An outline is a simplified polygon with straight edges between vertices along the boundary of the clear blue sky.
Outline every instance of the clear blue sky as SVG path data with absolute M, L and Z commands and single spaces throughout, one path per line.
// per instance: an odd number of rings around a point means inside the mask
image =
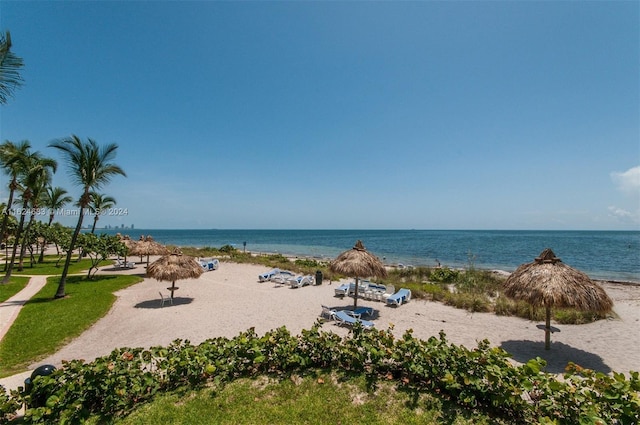
M 50 141 L 73 135 L 119 145 L 117 160 L 129 177 L 118 177 L 102 191 L 115 198 L 128 215 L 101 218 L 99 225 L 134 224 L 137 228 L 480 229 L 640 229 L 640 9 L 638 1 L 578 2 L 105 2 L 0 2 L 0 29 L 11 31 L 14 52 L 25 60 L 24 85 L 0 111 L 1 140 L 29 140 L 36 149 L 60 160 Z M 62 165 L 53 182 L 78 196 Z M 6 177 L 1 176 L 0 198 L 7 198 Z

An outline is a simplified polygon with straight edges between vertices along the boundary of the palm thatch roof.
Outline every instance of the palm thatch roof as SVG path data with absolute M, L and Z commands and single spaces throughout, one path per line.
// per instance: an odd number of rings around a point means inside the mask
M 358 280 L 362 277 L 378 277 L 383 278 L 387 276 L 387 272 L 382 262 L 377 257 L 366 250 L 362 242 L 358 240 L 353 248 L 342 253 L 334 260 L 330 263 L 329 268 L 332 272 L 355 278 L 354 308 L 357 307 L 358 287 Z
M 563 308 L 570 307 L 585 311 L 592 311 L 606 313 L 613 307 L 613 303 L 601 286 L 594 282 L 584 273 L 567 265 L 557 258 L 551 249 L 546 249 L 532 262 L 521 265 L 508 278 L 504 283 L 504 294 L 513 299 L 523 300 L 536 307 L 554 307 Z
M 522 300 L 536 307 L 545 307 L 546 311 L 545 342 L 545 348 L 550 350 L 550 311 L 552 307 L 561 308 L 574 308 L 579 310 L 606 313 L 612 310 L 613 303 L 602 287 L 595 283 L 584 273 L 565 264 L 554 254 L 552 250 L 547 248 L 532 262 L 521 265 L 506 280 L 503 285 L 505 295 L 516 300 Z
M 147 276 L 148 276 L 160 281 L 172 281 L 171 294 L 171 298 L 173 298 L 174 292 L 177 288 L 175 288 L 175 281 L 178 280 L 198 278 L 203 272 L 202 266 L 192 257 L 183 254 L 177 249 L 172 253 L 161 257 L 152 263 L 147 268 Z
M 129 250 L 130 254 L 133 255 L 147 256 L 147 265 L 149 265 L 149 255 L 166 255 L 170 253 L 168 249 L 163 245 L 153 239 L 149 234 L 148 236 L 140 236 L 140 238 Z
M 367 251 L 359 239 L 353 248 L 342 253 L 331 262 L 329 267 L 331 271 L 344 275 L 354 277 L 387 277 L 387 271 L 379 258 Z

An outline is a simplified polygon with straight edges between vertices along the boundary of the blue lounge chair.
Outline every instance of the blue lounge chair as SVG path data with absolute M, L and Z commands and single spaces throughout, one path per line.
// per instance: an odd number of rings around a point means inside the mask
M 386 299 L 387 304 L 390 305 L 400 306 L 404 303 L 409 301 L 411 297 L 411 291 L 408 289 L 402 288 L 394 294 L 390 296 Z
M 371 307 L 360 307 L 353 310 L 345 310 L 347 314 L 348 314 L 355 318 L 360 319 L 363 314 L 367 314 L 365 315 L 370 316 L 373 314 L 373 308 Z
M 342 310 L 332 312 L 332 316 L 336 321 L 339 325 L 343 325 L 352 326 L 359 322 L 364 329 L 369 329 L 375 327 L 373 322 L 356 318 L 348 314 Z
M 259 282 L 262 282 L 269 281 L 271 278 L 280 273 L 280 271 L 278 268 L 274 268 L 268 272 L 262 274 L 258 276 L 258 277 Z

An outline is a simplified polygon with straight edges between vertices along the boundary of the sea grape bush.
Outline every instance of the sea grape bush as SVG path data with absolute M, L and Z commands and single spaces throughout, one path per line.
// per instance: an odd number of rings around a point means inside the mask
M 127 415 L 139 404 L 152 400 L 156 394 L 186 387 L 196 388 L 213 383 L 223 385 L 238 378 L 268 375 L 284 378 L 293 374 L 313 373 L 319 369 L 354 375 L 364 374 L 373 390 L 379 380 L 396 381 L 398 386 L 414 392 L 428 392 L 455 402 L 470 409 L 478 409 L 513 423 L 578 424 L 637 424 L 640 419 L 640 378 L 638 372 L 631 372 L 629 377 L 615 372 L 612 376 L 570 365 L 562 379 L 543 372 L 544 360 L 534 359 L 519 367 L 512 366 L 504 349 L 489 346 L 489 341 L 481 341 L 475 349 L 450 344 L 443 333 L 427 340 L 416 339 L 409 330 L 400 338 L 395 338 L 390 330 L 365 331 L 357 326 L 347 338 L 323 331 L 316 325 L 293 336 L 284 326 L 260 336 L 250 329 L 233 338 L 215 338 L 193 346 L 189 341 L 177 340 L 167 347 L 139 348 L 121 348 L 88 364 L 79 360 L 69 361 L 51 375 L 36 378 L 31 393 L 15 390 L 7 395 L 3 388 L 0 394 L 0 421 L 6 423 L 19 405 L 26 405 L 24 423 L 78 423 L 92 415 L 107 419 Z

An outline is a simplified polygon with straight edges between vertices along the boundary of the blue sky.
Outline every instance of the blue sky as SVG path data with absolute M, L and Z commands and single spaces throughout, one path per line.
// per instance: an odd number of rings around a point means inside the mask
M 14 141 L 29 140 L 35 149 L 60 160 L 50 141 L 73 135 L 119 145 L 116 161 L 128 173 L 103 189 L 127 214 L 101 217 L 100 225 L 133 225 L 137 228 L 481 229 L 640 229 L 640 7 L 637 1 L 589 2 L 69 2 L 28 2 L 0 1 L 0 29 L 11 31 L 14 52 L 25 60 L 24 85 L 0 111 L 0 139 Z M 53 182 L 78 196 L 62 165 Z M 0 198 L 7 199 L 6 176 L 1 176 Z

